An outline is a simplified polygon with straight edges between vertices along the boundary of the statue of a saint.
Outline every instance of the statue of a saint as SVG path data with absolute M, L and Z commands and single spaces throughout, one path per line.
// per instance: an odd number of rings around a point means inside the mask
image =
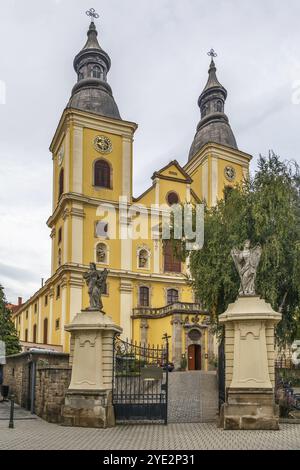
M 246 239 L 243 250 L 233 249 L 231 251 L 231 255 L 233 259 L 241 280 L 239 295 L 251 295 L 255 296 L 255 281 L 256 277 L 257 269 L 260 259 L 262 251 L 261 247 L 259 244 L 252 248 L 250 248 L 250 241 Z
M 92 262 L 88 271 L 83 274 L 83 277 L 88 287 L 88 291 L 90 304 L 89 309 L 94 310 L 98 310 L 102 311 L 103 307 L 101 296 L 104 291 L 106 283 L 107 276 L 109 271 L 105 268 L 102 272 L 96 269 L 96 264 Z

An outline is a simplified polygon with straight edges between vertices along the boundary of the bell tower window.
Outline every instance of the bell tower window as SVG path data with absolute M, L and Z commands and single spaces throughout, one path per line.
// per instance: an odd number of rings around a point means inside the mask
M 91 70 L 91 76 L 94 78 L 101 79 L 101 68 L 98 66 L 93 66 Z
M 64 170 L 63 167 L 60 171 L 59 178 L 59 198 L 60 198 L 64 191 Z
M 215 111 L 218 112 L 222 112 L 222 102 L 223 101 L 219 100 L 215 103 Z
M 94 165 L 94 185 L 98 187 L 101 187 L 111 189 L 111 168 L 108 162 L 104 160 L 97 160 Z

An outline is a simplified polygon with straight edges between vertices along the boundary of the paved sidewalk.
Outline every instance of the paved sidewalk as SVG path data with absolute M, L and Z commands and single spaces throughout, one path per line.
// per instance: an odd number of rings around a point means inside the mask
M 28 411 L 16 404 L 14 406 L 14 419 L 17 420 L 37 419 L 37 416 L 32 414 Z M 10 414 L 10 405 L 11 407 L 10 401 L 0 402 L 0 403 L 0 420 L 9 420 Z
M 159 425 L 122 425 L 109 429 L 92 429 L 64 427 L 54 424 L 50 424 L 38 418 L 34 420 L 25 420 L 15 421 L 15 429 L 8 429 L 8 421 L 0 420 L 0 449 L 21 450 L 25 449 L 38 450 L 76 450 L 136 450 L 140 449 L 159 450 L 236 449 L 257 449 L 261 450 L 266 449 L 276 450 L 289 449 L 300 449 L 300 425 L 294 424 L 282 424 L 280 431 L 225 431 L 218 429 L 214 423 L 199 423 Z
M 173 372 L 169 374 L 168 411 L 168 419 L 169 423 L 201 423 L 215 422 L 218 409 L 218 389 L 216 372 L 192 371 L 184 372 Z

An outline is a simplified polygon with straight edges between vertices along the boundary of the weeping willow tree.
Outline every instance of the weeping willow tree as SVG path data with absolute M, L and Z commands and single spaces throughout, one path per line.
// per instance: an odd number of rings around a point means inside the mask
M 271 151 L 267 158 L 260 156 L 256 173 L 250 180 L 225 192 L 224 197 L 215 207 L 205 207 L 204 245 L 202 250 L 190 252 L 190 268 L 193 287 L 197 296 L 211 313 L 211 322 L 218 327 L 218 315 L 224 312 L 230 302 L 234 301 L 238 294 L 240 280 L 229 251 L 234 247 L 242 248 L 245 240 L 250 239 L 252 244 L 260 243 L 263 249 L 256 280 L 256 292 L 271 304 L 274 309 L 281 312 L 283 317 L 277 328 L 276 334 L 278 346 L 282 347 L 291 342 L 300 332 L 299 326 L 300 316 L 300 179 L 297 165 L 293 162 L 283 162 Z M 181 252 L 186 256 L 185 245 L 182 241 Z

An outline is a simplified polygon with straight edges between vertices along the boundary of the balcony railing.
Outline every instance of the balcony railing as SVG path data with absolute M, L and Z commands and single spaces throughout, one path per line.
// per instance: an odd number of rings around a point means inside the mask
M 145 307 L 141 307 L 133 308 L 133 317 L 142 316 L 161 317 L 169 315 L 175 313 L 198 314 L 206 315 L 209 313 L 206 311 L 204 311 L 199 303 L 174 302 L 174 303 L 159 308 Z

